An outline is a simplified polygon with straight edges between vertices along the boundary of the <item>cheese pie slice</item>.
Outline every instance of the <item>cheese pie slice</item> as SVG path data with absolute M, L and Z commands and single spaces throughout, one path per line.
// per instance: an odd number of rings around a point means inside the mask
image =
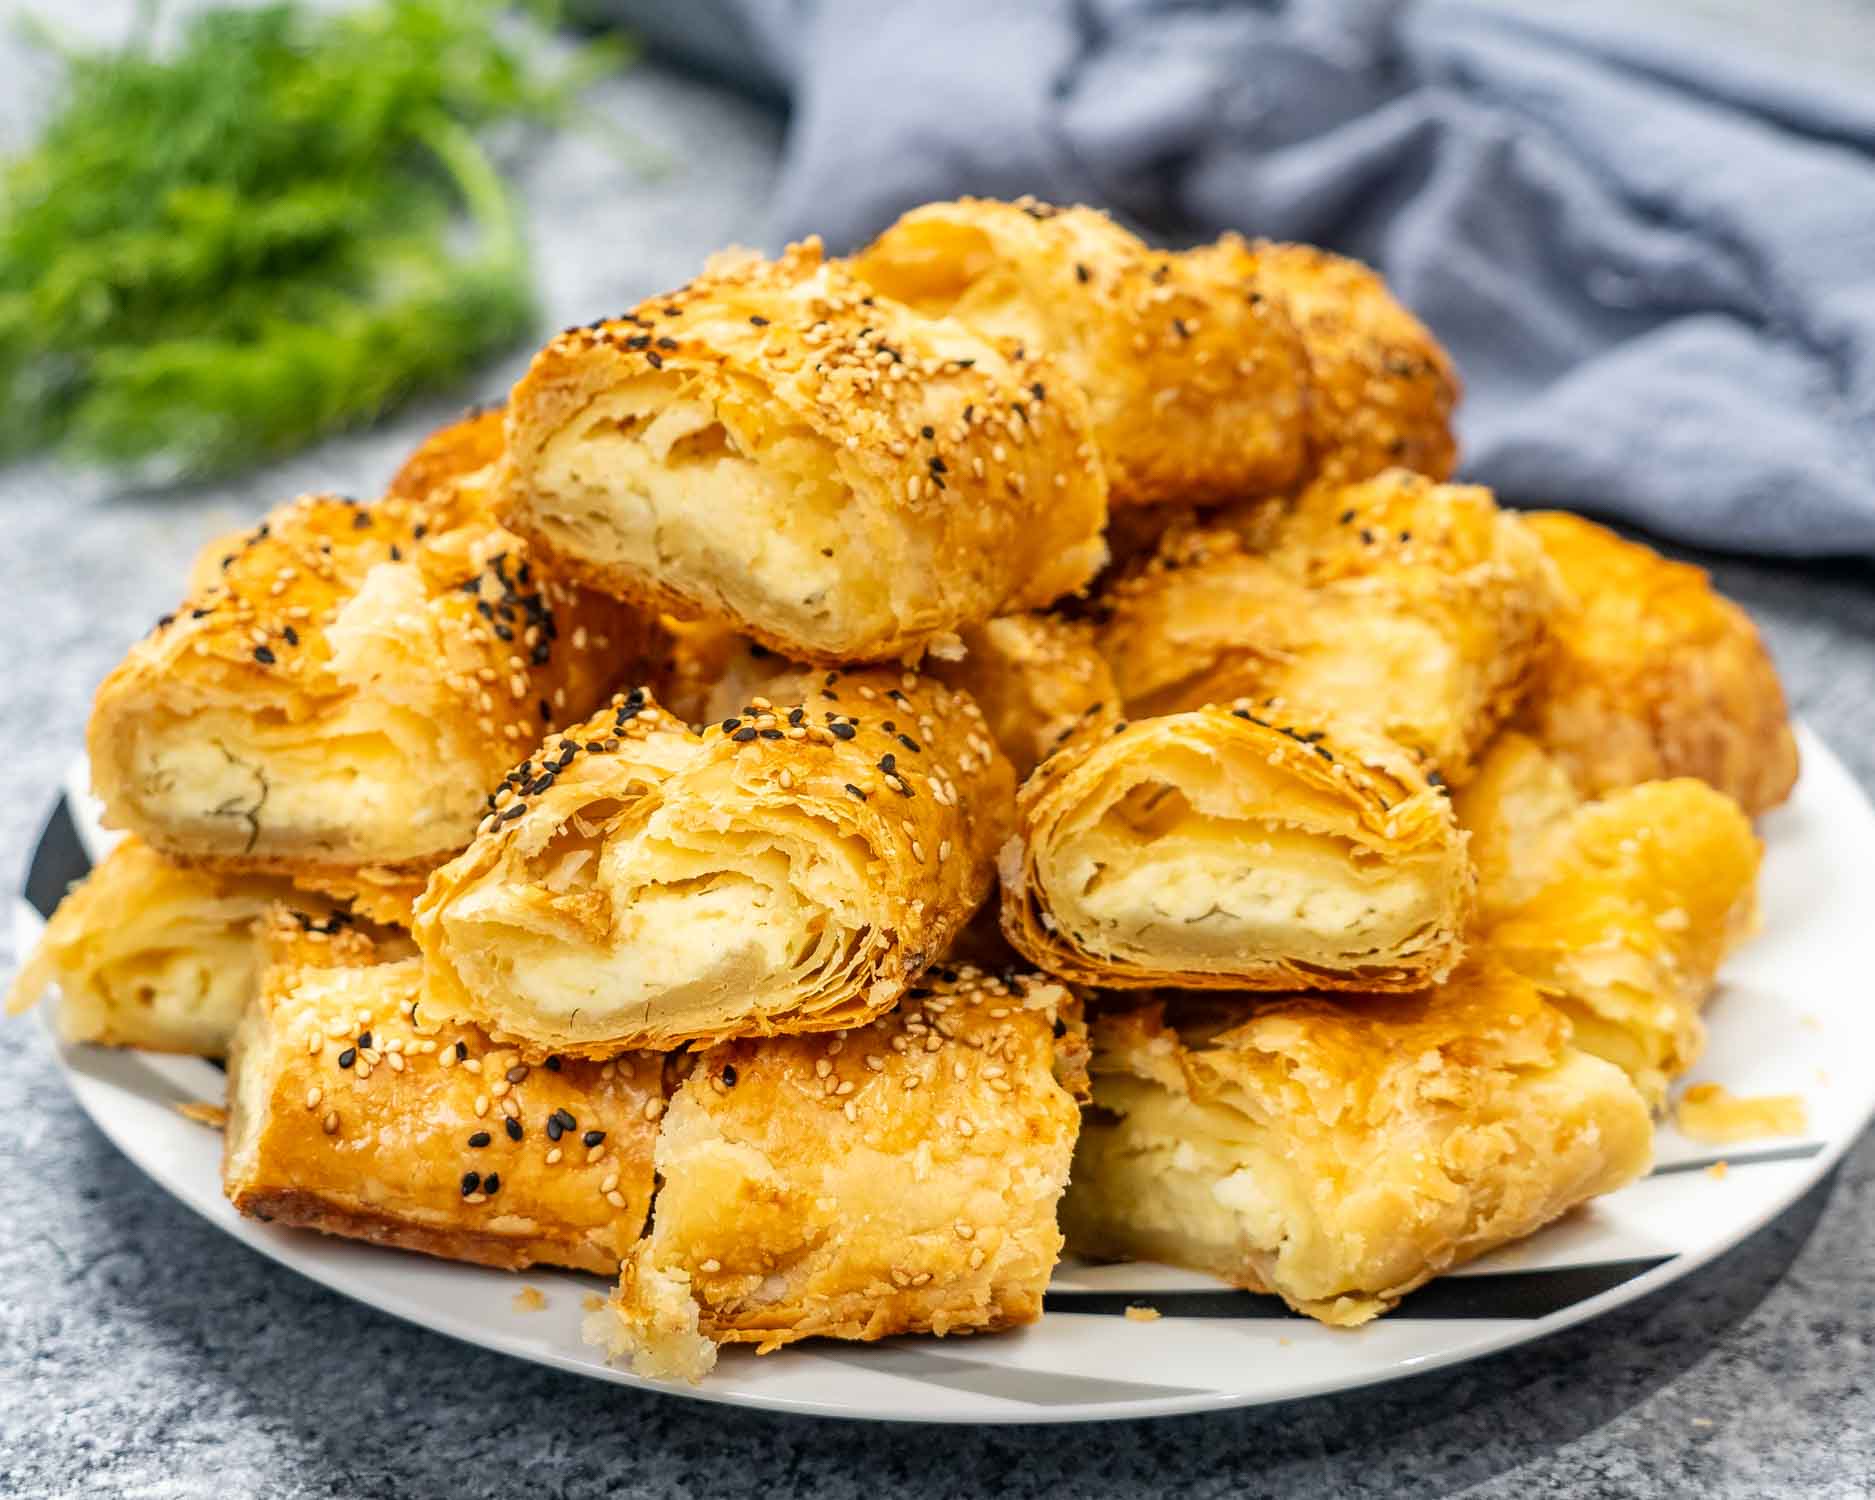
M 671 1102 L 655 1147 L 659 1188 L 649 1233 L 627 1261 L 611 1304 L 588 1320 L 589 1338 L 643 1374 L 697 1379 L 711 1368 L 721 1343 L 754 1343 L 762 1353 L 808 1336 L 868 1340 L 906 1333 L 970 1333 L 1034 1322 L 1061 1245 L 1055 1210 L 1066 1180 L 1085 1087 L 1085 1043 L 1076 1002 L 1062 987 L 1031 977 L 997 979 L 964 967 L 930 976 L 898 1009 L 849 1031 L 729 1042 L 703 1053 Z
M 626 606 L 575 587 L 491 518 L 486 468 L 447 479 L 417 499 L 395 491 L 371 505 L 312 495 L 278 508 L 226 556 L 217 582 L 161 621 L 100 686 L 89 727 L 90 764 L 107 826 L 129 829 L 166 854 L 246 869 L 291 873 L 374 865 L 426 870 L 468 842 L 487 789 L 547 727 L 586 715 L 621 680 L 640 676 L 652 629 Z
M 283 916 L 269 933 L 269 966 L 231 1049 L 223 1179 L 228 1198 L 249 1217 L 510 1270 L 545 1263 L 611 1276 L 643 1230 L 653 1189 L 652 1146 L 664 1100 L 663 1057 L 630 1053 L 602 1061 L 556 1060 L 532 1068 L 470 1026 L 431 1026 L 421 1010 L 421 964 L 405 943 L 388 947 L 351 931 L 324 938 Z
M 1619 1069 L 1571 1044 L 1569 1023 L 1529 983 L 1501 965 L 1468 962 L 1446 982 L 1415 994 L 1151 1005 L 1102 1017 L 1093 1024 L 1093 1103 L 1083 1128 L 1061 1217 L 1071 1251 L 1094 1258 L 1156 1260 L 1209 1272 L 1247 1289 L 1276 1294 L 1296 1310 L 1329 1324 L 1351 1326 L 1373 1319 L 1432 1277 L 1535 1230 L 1579 1203 L 1620 1187 L 1648 1169 L 1652 1124 L 1642 1099 Z
M 1013 776 L 970 700 L 911 673 L 876 668 L 817 674 L 696 733 L 639 693 L 549 741 L 500 788 L 483 828 L 465 853 L 436 873 L 418 906 L 414 933 L 428 960 L 426 982 L 434 1014 L 462 1017 L 530 1051 L 602 1056 L 626 1047 L 666 1048 L 727 1037 L 854 1026 L 891 1007 L 986 899 L 1013 815 Z
M 1028 960 L 1063 978 L 1117 988 L 1175 985 L 1194 989 L 1417 988 L 1442 977 L 1459 959 L 1472 877 L 1450 805 L 1409 756 L 1381 739 L 1293 725 L 1266 706 L 1241 703 L 1115 724 L 1095 714 L 1023 784 L 1018 804 L 1018 834 L 1000 857 L 1003 932 Z
M 828 664 L 913 656 L 973 621 L 1049 602 L 1086 584 L 1105 561 L 1106 486 L 1092 447 L 1084 398 L 1038 348 L 997 347 L 955 321 L 925 318 L 871 291 L 808 242 L 776 261 L 729 264 L 621 318 L 564 333 L 538 356 L 510 399 L 505 513 L 510 522 L 593 585 L 684 618 L 713 617 L 793 659 Z

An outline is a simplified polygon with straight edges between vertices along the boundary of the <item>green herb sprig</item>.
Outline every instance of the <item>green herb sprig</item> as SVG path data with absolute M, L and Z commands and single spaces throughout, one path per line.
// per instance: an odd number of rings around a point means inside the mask
M 0 459 L 42 449 L 136 467 L 153 480 L 197 476 L 249 465 L 382 414 L 418 390 L 450 385 L 531 330 L 535 316 L 527 253 L 513 198 L 481 143 L 486 129 L 507 122 L 567 124 L 589 79 L 625 60 L 619 44 L 590 48 L 554 66 L 544 60 L 542 23 L 505 15 L 496 0 L 383 0 L 339 15 L 316 15 L 289 1 L 255 10 L 211 10 L 192 19 L 173 52 L 158 56 L 143 39 L 113 52 L 65 51 L 66 95 L 34 149 L 0 174 Z

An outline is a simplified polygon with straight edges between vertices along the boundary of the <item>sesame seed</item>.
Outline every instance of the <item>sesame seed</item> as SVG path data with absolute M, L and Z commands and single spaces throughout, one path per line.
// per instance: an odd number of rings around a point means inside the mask
M 334 1135 L 338 1132 L 340 1122 L 337 1110 L 331 1110 L 325 1115 L 322 1121 L 322 1127 L 325 1134 L 329 1136 Z
M 491 1144 L 492 1138 L 487 1131 L 479 1131 L 468 1137 L 468 1145 L 472 1148 L 483 1148 Z

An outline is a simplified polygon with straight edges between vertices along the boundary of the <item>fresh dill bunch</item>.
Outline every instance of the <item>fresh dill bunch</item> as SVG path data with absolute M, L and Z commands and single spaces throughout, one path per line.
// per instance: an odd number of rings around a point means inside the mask
M 209 10 L 191 20 L 173 52 L 159 57 L 143 41 L 106 53 L 65 51 L 66 95 L 32 151 L 0 169 L 0 397 L 8 408 L 0 458 L 48 448 L 169 478 L 219 472 L 287 452 L 325 434 L 375 418 L 418 390 L 451 384 L 529 331 L 535 317 L 528 261 L 512 198 L 477 136 L 501 122 L 567 123 L 583 84 L 624 59 L 618 45 L 589 48 L 558 68 L 541 61 L 541 22 L 505 16 L 498 0 L 379 0 L 355 11 L 318 15 L 286 0 L 254 10 Z

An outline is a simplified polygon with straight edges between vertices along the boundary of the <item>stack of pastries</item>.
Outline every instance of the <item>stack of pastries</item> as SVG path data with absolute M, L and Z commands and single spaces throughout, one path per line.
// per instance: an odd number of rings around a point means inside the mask
M 683 289 L 554 338 L 505 402 L 434 435 L 375 500 L 304 496 L 203 556 L 188 596 L 101 685 L 88 737 L 95 789 L 123 841 L 63 903 L 13 992 L 15 1009 L 56 983 L 67 1038 L 227 1058 L 226 1191 L 244 1214 L 490 1266 L 560 1265 L 620 1278 L 590 1337 L 643 1373 L 700 1378 L 723 1343 L 981 1332 L 1034 1321 L 1059 1254 L 1161 1260 L 1210 1272 L 1333 1325 L 1365 1322 L 1432 1277 L 1643 1173 L 1669 1084 L 1699 1056 L 1702 1002 L 1755 917 L 1756 817 L 1789 793 L 1797 759 L 1777 678 L 1752 625 L 1695 571 L 1569 515 L 1517 515 L 1450 477 L 1458 383 L 1443 350 L 1367 268 L 1306 247 L 1238 242 L 1160 253 L 1093 210 L 968 200 L 919 208 L 853 258 L 726 256 Z

